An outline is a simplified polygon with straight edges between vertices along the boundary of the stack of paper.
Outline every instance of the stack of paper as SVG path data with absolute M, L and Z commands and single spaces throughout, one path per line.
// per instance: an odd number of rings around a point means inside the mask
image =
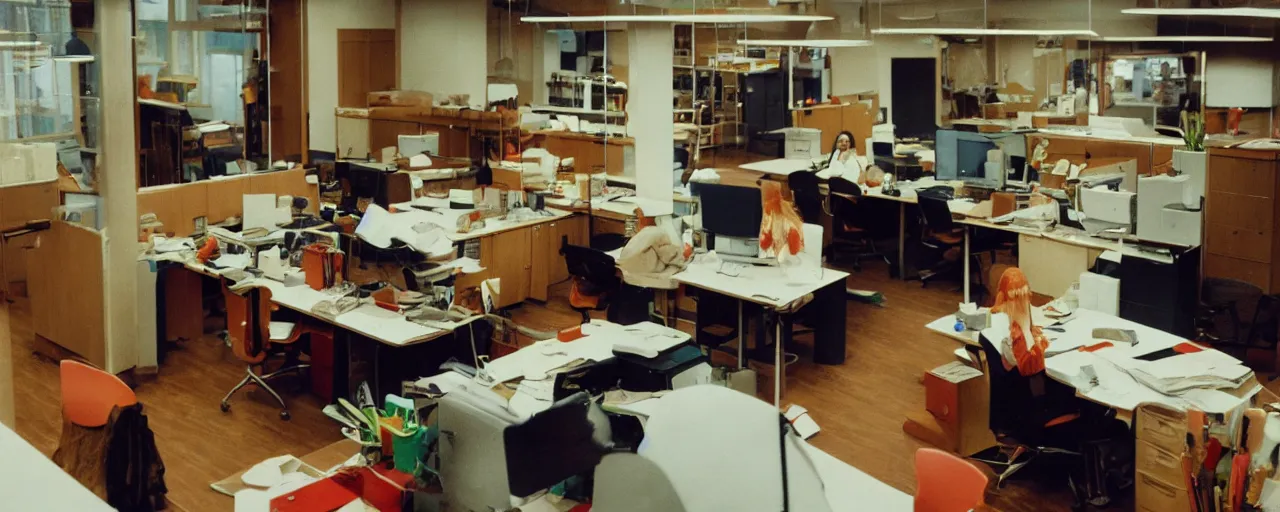
M 1216 350 L 1203 350 L 1203 351 L 1167 357 L 1154 361 L 1146 361 L 1134 360 L 1128 370 L 1137 380 L 1162 393 L 1173 394 L 1192 389 L 1235 389 L 1253 376 L 1252 370 L 1244 366 L 1237 360 L 1228 355 Z

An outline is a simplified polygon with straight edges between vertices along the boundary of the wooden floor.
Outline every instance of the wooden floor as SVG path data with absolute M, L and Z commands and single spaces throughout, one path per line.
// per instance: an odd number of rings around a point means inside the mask
M 871 264 L 849 278 L 849 287 L 881 291 L 887 299 L 884 308 L 849 301 L 847 329 L 848 361 L 840 367 L 823 367 L 801 361 L 789 371 L 787 400 L 807 407 L 823 431 L 811 441 L 818 447 L 898 489 L 914 493 L 913 454 L 923 444 L 903 434 L 900 427 L 907 413 L 924 409 L 924 395 L 918 379 L 925 370 L 951 360 L 956 343 L 926 331 L 922 325 L 954 309 L 961 295 L 945 283 L 939 288 L 922 289 L 920 283 L 888 280 L 886 266 Z M 291 406 L 293 421 L 281 421 L 265 393 L 241 394 L 234 398 L 232 412 L 224 415 L 217 407 L 222 397 L 241 378 L 244 368 L 216 338 L 208 336 L 170 353 L 162 365 L 158 379 L 141 384 L 137 390 L 157 437 L 157 445 L 164 459 L 170 500 L 182 511 L 229 510 L 233 503 L 210 490 L 209 484 L 268 457 L 288 453 L 303 455 L 340 439 L 337 427 L 320 413 L 318 399 L 287 389 L 282 391 Z M 28 307 L 21 299 L 11 307 L 18 432 L 47 455 L 54 450 L 60 428 L 57 364 L 31 355 L 33 344 Z M 1055 486 L 1042 489 L 1017 480 L 989 496 L 991 505 L 1005 512 L 1068 510 L 1067 494 Z M 526 304 L 513 313 L 517 323 L 540 329 L 557 329 L 574 324 L 579 316 L 568 307 L 565 286 L 559 284 L 547 305 Z

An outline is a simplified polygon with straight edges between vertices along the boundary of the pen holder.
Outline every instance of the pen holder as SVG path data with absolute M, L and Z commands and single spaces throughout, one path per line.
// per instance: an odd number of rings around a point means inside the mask
M 427 444 L 423 441 L 427 438 L 428 431 L 434 428 L 420 426 L 408 432 L 391 431 L 391 440 L 393 445 L 393 462 L 396 470 L 413 475 L 419 463 L 425 456 Z

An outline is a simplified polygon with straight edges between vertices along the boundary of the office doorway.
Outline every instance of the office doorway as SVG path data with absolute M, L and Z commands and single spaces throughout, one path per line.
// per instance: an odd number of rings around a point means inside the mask
M 897 137 L 914 137 L 932 139 L 937 131 L 937 65 L 936 58 L 893 58 L 891 62 L 891 117 Z

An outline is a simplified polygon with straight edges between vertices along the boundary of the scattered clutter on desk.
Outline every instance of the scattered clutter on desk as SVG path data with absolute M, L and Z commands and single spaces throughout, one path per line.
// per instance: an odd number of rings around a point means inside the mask
M 957 322 L 957 331 L 967 330 L 978 331 L 984 330 L 991 321 L 991 312 L 990 308 L 980 307 L 974 303 L 964 303 L 959 305 L 959 308 L 956 314 Z

